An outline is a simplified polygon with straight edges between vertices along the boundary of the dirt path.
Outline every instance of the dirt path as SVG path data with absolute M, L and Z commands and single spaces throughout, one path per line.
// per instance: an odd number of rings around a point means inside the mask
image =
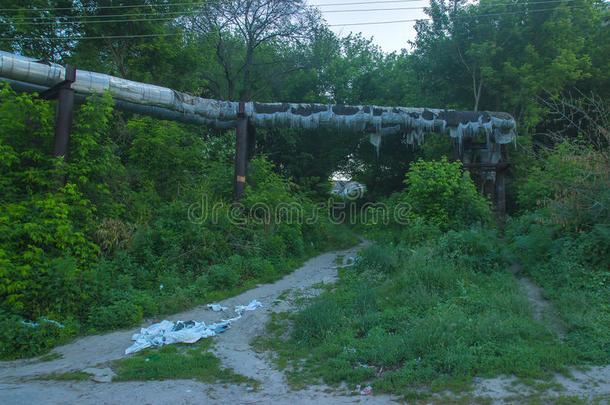
M 516 263 L 510 267 L 510 272 L 514 275 L 521 287 L 521 288 L 531 307 L 532 315 L 536 321 L 545 325 L 555 333 L 560 340 L 562 340 L 567 332 L 563 323 L 552 306 L 551 303 L 542 297 L 542 290 L 528 278 L 521 275 L 521 265 Z
M 291 310 L 290 302 L 277 299 L 288 290 L 297 295 L 314 295 L 320 292 L 313 287 L 319 283 L 330 283 L 335 281 L 337 273 L 335 259 L 340 256 L 354 256 L 369 243 L 365 242 L 351 249 L 326 253 L 309 260 L 301 268 L 272 284 L 262 285 L 219 303 L 232 309 L 235 305 L 245 305 L 255 298 L 264 305 L 253 312 L 248 311 L 226 332 L 215 338 L 214 351 L 225 367 L 231 367 L 238 373 L 257 379 L 261 382 L 259 390 L 255 392 L 246 391 L 246 387 L 227 384 L 207 384 L 192 380 L 181 380 L 142 382 L 100 383 L 92 381 L 43 381 L 36 379 L 41 375 L 77 370 L 91 372 L 104 379 L 110 371 L 105 363 L 124 357 L 124 350 L 131 345 L 131 337 L 138 329 L 86 337 L 52 351 L 63 357 L 52 361 L 40 362 L 35 359 L 26 361 L 0 362 L 0 403 L 5 404 L 167 404 L 288 403 L 300 404 L 365 402 L 370 403 L 387 403 L 391 398 L 387 396 L 350 396 L 348 390 L 328 390 L 324 385 L 301 391 L 290 391 L 284 382 L 282 373 L 270 367 L 264 356 L 251 350 L 249 344 L 252 339 L 263 332 L 271 312 Z M 220 319 L 223 315 L 198 306 L 192 310 L 169 316 L 169 320 L 202 320 L 209 323 Z
M 240 295 L 220 302 L 224 306 L 232 308 L 236 305 L 245 305 L 253 299 L 259 300 L 264 306 L 254 311 L 248 311 L 226 332 L 215 338 L 214 352 L 221 360 L 224 367 L 231 367 L 238 373 L 257 379 L 261 383 L 258 391 L 250 392 L 243 385 L 221 384 L 208 384 L 193 380 L 178 380 L 143 382 L 117 382 L 103 383 L 92 381 L 42 381 L 37 378 L 44 374 L 81 370 L 93 373 L 101 380 L 109 379 L 111 370 L 107 368 L 107 361 L 123 358 L 125 349 L 131 344 L 131 337 L 138 329 L 86 337 L 52 351 L 62 358 L 46 362 L 35 359 L 22 361 L 0 362 L 0 404 L 230 404 L 332 404 L 357 403 L 386 404 L 397 398 L 387 395 L 359 396 L 352 393 L 348 387 L 332 390 L 325 386 L 317 386 L 294 392 L 286 385 L 283 374 L 271 367 L 265 354 L 255 353 L 248 344 L 253 338 L 263 333 L 271 312 L 279 312 L 294 309 L 290 296 L 317 295 L 316 284 L 335 282 L 337 273 L 335 260 L 341 256 L 353 256 L 369 242 L 364 242 L 351 249 L 323 254 L 308 261 L 293 273 L 272 284 L 261 285 Z M 476 388 L 466 402 L 518 403 L 537 395 L 544 403 L 565 396 L 576 396 L 591 401 L 599 400 L 603 403 L 610 403 L 610 366 L 593 367 L 588 370 L 572 370 L 573 378 L 558 376 L 554 378 L 556 385 L 543 393 L 522 385 L 513 377 L 501 376 L 490 379 L 477 379 Z M 548 323 L 561 337 L 563 330 L 554 318 L 550 304 L 541 297 L 539 288 L 522 278 L 520 282 L 537 320 Z M 224 316 L 201 307 L 171 316 L 169 320 L 203 320 L 211 323 Z M 459 398 L 448 393 L 449 398 Z

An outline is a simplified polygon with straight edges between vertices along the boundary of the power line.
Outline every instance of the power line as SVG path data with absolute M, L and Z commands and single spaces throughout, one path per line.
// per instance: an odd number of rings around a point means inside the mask
M 85 9 L 92 9 L 96 10 L 107 9 L 119 9 L 142 8 L 169 7 L 192 6 L 203 5 L 203 2 L 186 2 L 184 3 L 154 4 L 128 5 L 88 7 L 82 6 L 75 8 Z M 347 3 L 311 4 L 311 6 L 318 7 L 340 6 L 345 5 L 358 5 L 375 4 L 398 3 L 403 3 L 427 1 L 428 0 L 381 0 L 377 1 L 366 1 Z M 75 9 L 74 7 L 59 7 L 57 8 L 1 8 L 0 12 L 37 11 L 35 12 L 58 11 L 67 11 Z
M 510 12 L 494 13 L 490 14 L 470 15 L 458 16 L 454 17 L 454 20 L 459 20 L 469 18 L 489 17 L 493 17 L 505 15 L 509 15 L 535 13 L 539 12 L 552 11 L 556 8 L 550 8 L 548 9 L 530 10 Z M 422 20 L 429 20 L 430 22 L 431 18 L 417 18 L 419 19 L 397 20 L 388 21 L 370 22 L 353 23 L 339 24 L 333 24 L 329 25 L 330 27 L 341 26 L 339 27 L 350 26 L 371 25 L 384 24 L 388 24 L 410 22 L 416 22 Z M 589 6 L 568 6 L 571 8 L 583 8 Z
M 130 35 L 100 36 L 84 36 L 80 37 L 76 36 L 68 37 L 44 38 L 30 38 L 26 37 L 0 38 L 0 41 L 21 40 L 37 41 L 44 40 L 72 41 L 79 40 L 106 39 L 123 39 L 132 38 L 161 37 L 182 35 L 182 33 L 173 33 L 169 34 L 152 34 Z M 525 13 L 535 13 L 556 10 L 553 8 L 549 9 L 545 9 L 521 11 L 486 14 L 474 15 L 466 15 L 454 17 L 455 20 L 459 20 L 469 18 L 494 17 L 505 15 L 513 15 Z M 337 26 L 343 27 L 350 26 L 371 25 L 400 23 L 415 22 L 423 20 L 431 21 L 431 18 L 420 18 L 418 19 L 392 20 L 390 21 L 364 22 L 356 23 L 336 24 L 328 25 L 332 27 Z M 580 8 L 587 7 L 589 6 L 569 6 L 572 8 Z
M 93 9 L 97 10 L 102 9 L 115 9 L 136 8 L 140 8 L 144 7 L 148 8 L 161 7 L 175 7 L 179 6 L 200 5 L 203 3 L 199 2 L 189 2 L 187 3 L 180 3 L 158 4 L 156 5 L 152 4 L 130 5 L 102 6 L 92 7 L 80 6 L 75 8 L 85 9 Z M 74 7 L 59 7 L 55 8 L 4 8 L 0 9 L 0 12 L 9 11 L 13 12 L 22 11 L 67 11 L 75 9 Z
M 54 40 L 63 41 L 76 41 L 80 40 L 101 39 L 117 39 L 140 38 L 165 37 L 183 35 L 182 33 L 169 33 L 165 34 L 145 34 L 127 35 L 105 36 L 99 36 L 67 37 L 45 38 L 38 37 L 38 38 L 27 37 L 19 38 L 18 37 L 12 38 L 0 38 L 0 41 L 20 40 L 21 41 L 40 41 L 47 40 L 56 41 Z
M 58 23 L 59 24 L 79 24 L 102 23 L 116 23 L 139 22 L 162 21 L 171 21 L 181 16 L 177 16 L 175 17 L 164 17 L 154 18 L 132 19 L 107 20 L 95 21 L 60 21 L 36 22 L 30 22 L 8 23 L 0 23 L 0 25 L 9 25 L 13 26 L 30 25 L 49 25 Z
M 63 16 L 48 16 L 26 17 L 15 17 L 11 19 L 16 20 L 54 20 L 59 18 L 68 19 L 96 18 L 112 18 L 119 17 L 142 16 L 147 16 L 170 15 L 176 15 L 195 14 L 199 11 L 186 11 L 182 12 L 178 11 L 179 12 L 164 12 L 148 13 L 126 14 L 97 15 L 85 15 Z
M 170 12 L 172 13 L 144 14 L 123 14 L 113 15 L 112 17 L 119 17 L 123 19 L 111 20 L 76 20 L 76 18 L 94 18 L 111 17 L 111 16 L 53 17 L 43 17 L 52 21 L 46 22 L 41 21 L 23 22 L 12 22 L 0 23 L 0 25 L 48 25 L 58 23 L 73 23 L 77 24 L 100 23 L 142 22 L 149 21 L 167 21 L 184 16 L 195 14 L 198 12 Z M 361 12 L 367 12 L 413 10 L 422 10 L 427 7 L 401 7 L 397 8 L 385 8 L 354 10 L 333 10 L 327 11 L 324 13 L 338 13 Z M 527 5 L 540 4 L 562 3 L 565 0 L 545 0 L 543 1 L 531 2 Z M 515 3 L 497 3 L 492 6 L 510 6 L 515 5 Z M 38 18 L 16 18 L 13 20 L 19 20 L 30 19 L 35 20 Z M 129 16 L 140 17 L 136 19 L 124 19 Z M 588 7 L 588 5 L 582 6 L 568 6 L 571 7 Z M 161 16 L 176 15 L 173 17 L 163 17 Z M 75 20 L 67 19 L 69 18 L 75 18 Z M 358 23 L 353 25 L 363 25 Z

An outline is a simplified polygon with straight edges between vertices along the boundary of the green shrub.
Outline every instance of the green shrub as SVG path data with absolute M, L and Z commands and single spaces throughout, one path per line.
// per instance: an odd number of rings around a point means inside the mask
M 436 247 L 436 251 L 439 255 L 449 259 L 459 266 L 477 271 L 488 273 L 493 272 L 506 265 L 498 244 L 498 240 L 495 231 L 478 227 L 474 227 L 466 230 L 456 231 L 449 231 L 439 239 Z
M 143 308 L 127 300 L 121 300 L 109 306 L 96 306 L 91 309 L 88 321 L 89 324 L 94 330 L 99 331 L 128 327 L 133 326 L 142 320 L 143 314 Z
M 136 290 L 131 293 L 129 299 L 135 306 L 141 308 L 143 318 L 144 317 L 150 317 L 158 313 L 158 305 L 154 297 L 149 292 L 140 290 Z
M 65 343 L 69 338 L 74 336 L 75 331 L 71 325 L 60 326 L 43 318 L 38 319 L 33 325 L 28 325 L 22 322 L 22 320 L 15 316 L 2 313 L 0 316 L 0 359 L 8 360 L 18 358 L 29 357 L 43 354 L 55 346 L 61 343 Z
M 426 242 L 439 238 L 442 233 L 437 224 L 428 222 L 421 217 L 417 217 L 404 226 L 399 239 L 401 243 L 411 247 L 416 247 Z
M 253 257 L 248 260 L 249 267 L 252 277 L 260 279 L 262 281 L 273 281 L 277 275 L 275 268 L 271 262 L 264 258 L 258 257 Z
M 448 162 L 444 156 L 440 161 L 428 161 L 419 160 L 411 165 L 404 182 L 407 186 L 405 201 L 410 204 L 412 213 L 422 217 L 426 220 L 438 225 L 443 230 L 458 227 L 463 224 L 468 224 L 480 221 L 490 221 L 490 212 L 488 204 L 484 197 L 477 192 L 473 182 L 467 173 L 462 173 L 460 162 Z
M 300 229 L 296 228 L 296 225 L 292 226 L 287 225 L 283 225 L 278 228 L 278 233 L 281 237 L 286 247 L 286 253 L 291 256 L 296 257 L 300 257 L 304 255 L 305 251 L 305 247 L 302 235 Z
M 362 265 L 384 273 L 394 273 L 399 267 L 399 260 L 397 251 L 388 245 L 382 245 L 374 244 L 362 252 Z
M 234 268 L 231 264 L 217 264 L 210 267 L 208 275 L 208 278 L 210 286 L 215 289 L 227 289 L 238 285 L 240 277 L 239 269 Z
M 546 223 L 560 226 L 570 230 L 577 230 L 588 229 L 598 223 L 607 223 L 610 216 L 610 170 L 608 158 L 604 154 L 594 150 L 580 139 L 564 141 L 551 150 L 542 153 L 538 161 L 533 165 L 525 180 L 518 189 L 517 200 L 522 209 L 528 211 L 538 211 Z

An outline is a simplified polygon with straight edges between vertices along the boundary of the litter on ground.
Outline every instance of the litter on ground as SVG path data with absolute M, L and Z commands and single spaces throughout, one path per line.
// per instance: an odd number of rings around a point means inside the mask
M 356 388 L 356 391 L 359 392 L 360 395 L 368 395 L 372 393 L 372 388 L 370 385 L 365 387 L 362 391 L 361 389 L 361 385 L 359 383 Z
M 251 311 L 263 305 L 255 299 L 245 306 L 241 305 L 235 306 L 236 317 L 228 319 L 221 319 L 221 321 L 207 325 L 203 322 L 199 322 L 191 320 L 187 321 L 178 321 L 174 322 L 166 320 L 152 325 L 147 328 L 142 328 L 140 332 L 133 335 L 131 340 L 135 341 L 130 347 L 125 350 L 125 354 L 129 354 L 137 352 L 148 347 L 159 346 L 176 343 L 196 343 L 199 339 L 210 337 L 223 332 L 230 328 L 231 323 L 241 318 L 243 311 Z
M 64 325 L 54 320 L 49 319 L 45 318 L 41 318 L 41 322 L 51 323 L 60 328 L 64 328 Z M 22 319 L 21 323 L 29 327 L 35 328 L 40 326 L 40 322 L 30 322 L 23 320 Z
M 227 307 L 224 307 L 219 304 L 215 304 L 209 303 L 211 304 L 207 304 L 207 307 L 213 311 L 217 312 L 224 311 L 228 309 Z

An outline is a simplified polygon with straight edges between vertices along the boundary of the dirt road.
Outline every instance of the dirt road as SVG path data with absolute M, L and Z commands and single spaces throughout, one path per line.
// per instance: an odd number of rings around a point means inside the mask
M 260 285 L 239 295 L 220 302 L 224 306 L 232 308 L 236 305 L 245 305 L 255 298 L 264 305 L 254 311 L 248 311 L 227 331 L 215 338 L 214 351 L 221 360 L 224 367 L 234 368 L 235 372 L 257 379 L 262 383 L 256 392 L 247 391 L 245 386 L 226 384 L 208 384 L 192 380 L 181 380 L 140 382 L 42 381 L 38 379 L 41 375 L 78 370 L 92 372 L 101 380 L 111 377 L 107 362 L 125 357 L 124 350 L 131 345 L 131 337 L 138 329 L 86 337 L 52 351 L 63 357 L 53 361 L 41 362 L 36 359 L 24 361 L 0 362 L 0 404 L 178 404 L 290 403 L 294 404 L 345 403 L 359 402 L 372 403 L 386 403 L 392 399 L 388 396 L 354 396 L 347 390 L 330 390 L 323 385 L 300 391 L 291 391 L 284 382 L 282 373 L 270 367 L 265 355 L 256 353 L 250 348 L 249 343 L 254 337 L 262 333 L 272 311 L 284 311 L 292 309 L 290 300 L 277 300 L 288 291 L 293 295 L 315 295 L 321 291 L 312 287 L 320 283 L 331 283 L 335 281 L 337 273 L 335 260 L 340 256 L 353 256 L 369 242 L 364 242 L 351 249 L 326 253 L 309 260 L 300 268 L 273 284 Z M 170 316 L 169 320 L 202 320 L 206 322 L 216 321 L 223 316 L 204 307 L 197 308 Z
M 244 385 L 220 384 L 208 384 L 193 380 L 180 380 L 141 382 L 47 381 L 38 379 L 42 375 L 78 370 L 93 373 L 95 380 L 109 380 L 112 373 L 106 362 L 125 357 L 124 350 L 131 345 L 131 336 L 140 329 L 122 331 L 83 338 L 53 350 L 62 358 L 45 362 L 35 359 L 22 361 L 0 362 L 0 404 L 169 404 L 173 405 L 188 404 L 332 404 L 355 403 L 386 404 L 397 398 L 387 395 L 360 396 L 355 394 L 352 386 L 334 389 L 324 386 L 315 386 L 305 390 L 293 391 L 285 383 L 283 373 L 271 367 L 266 354 L 255 353 L 248 343 L 263 332 L 271 313 L 294 309 L 291 297 L 320 294 L 321 290 L 314 288 L 318 283 L 333 283 L 337 277 L 336 258 L 353 256 L 369 242 L 364 242 L 351 249 L 326 253 L 309 260 L 300 268 L 275 283 L 262 285 L 219 303 L 229 308 L 247 304 L 254 298 L 264 305 L 253 311 L 248 311 L 227 331 L 215 338 L 214 352 L 221 360 L 223 366 L 233 368 L 235 372 L 259 380 L 261 385 L 257 391 L 248 391 Z M 545 393 L 544 399 L 577 396 L 586 401 L 610 402 L 610 366 L 572 371 L 573 378 L 556 375 L 555 380 L 562 389 Z M 470 401 L 485 397 L 493 403 L 518 402 L 531 394 L 529 388 L 514 384 L 515 377 L 502 376 L 491 379 L 478 379 Z M 197 308 L 170 316 L 170 320 L 202 320 L 207 323 L 232 316 L 232 312 L 223 316 L 204 307 Z M 524 285 L 524 294 L 536 302 L 531 286 Z M 542 310 L 533 304 L 534 315 Z

